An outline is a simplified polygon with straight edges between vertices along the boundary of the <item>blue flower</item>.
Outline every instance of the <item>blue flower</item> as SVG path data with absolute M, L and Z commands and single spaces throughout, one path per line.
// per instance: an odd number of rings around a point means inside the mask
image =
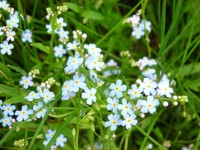
M 32 41 L 32 32 L 28 29 L 24 30 L 26 31 L 22 31 L 22 41 L 24 42 L 28 41 L 30 44 Z
M 111 127 L 111 131 L 112 131 L 116 130 L 118 125 L 121 125 L 122 120 L 121 120 L 119 115 L 117 114 L 113 114 L 115 115 L 111 114 L 109 115 L 108 116 L 109 121 L 105 122 L 105 127 L 109 127 L 110 126 Z
M 56 132 L 55 130 L 48 129 L 47 134 L 44 136 L 48 139 L 46 140 L 49 140 L 53 137 Z
M 28 96 L 24 97 L 29 101 L 33 101 L 33 99 L 39 99 L 40 98 L 40 94 L 38 93 L 33 92 L 35 91 L 31 91 Z
M 10 44 L 6 41 L 5 41 L 1 44 L 0 45 L 1 50 L 1 54 L 3 54 L 3 55 L 7 53 L 9 55 L 13 54 L 12 53 L 12 51 L 10 51 L 14 48 L 13 44 Z
M 78 92 L 79 88 L 84 89 L 86 88 L 85 77 L 82 73 L 80 77 L 78 76 L 80 75 L 75 75 L 73 76 L 73 80 L 72 80 L 68 83 L 70 84 L 72 89 L 71 90 L 71 91 L 76 92 Z
M 138 121 L 134 118 L 136 118 L 135 114 L 129 115 L 128 114 L 124 116 L 125 121 L 124 119 L 122 122 L 122 126 L 126 126 L 127 129 L 131 128 L 132 125 L 136 125 Z
M 122 102 L 123 103 L 118 105 L 118 109 L 121 110 L 121 114 L 124 116 L 128 114 L 132 115 L 134 113 L 132 109 L 133 107 L 131 103 L 127 103 L 127 101 L 124 97 L 122 101 Z
M 15 115 L 17 115 L 17 121 L 20 122 L 24 120 L 27 120 L 29 117 L 29 115 L 33 114 L 33 110 L 32 109 L 28 110 L 28 106 L 27 105 L 23 105 L 21 111 L 17 111 L 16 110 Z
M 111 110 L 115 113 L 119 112 L 118 111 L 118 107 L 119 99 L 118 99 L 114 97 L 113 99 L 109 97 L 108 96 L 107 102 L 108 102 L 107 106 L 107 110 Z
M 11 126 L 12 122 L 12 117 L 4 116 L 4 118 L 0 119 L 1 124 L 2 122 L 3 127 L 10 126 Z
M 40 96 L 42 97 L 45 103 L 47 103 L 52 100 L 54 100 L 55 96 L 54 93 L 45 88 L 44 89 Z
M 54 55 L 59 58 L 62 58 L 65 53 L 66 55 L 66 50 L 63 46 L 62 44 L 57 45 L 59 46 L 54 47 Z
M 38 105 L 35 105 L 33 106 L 33 110 L 36 111 L 37 113 L 36 113 L 36 116 L 37 118 L 43 118 L 47 110 L 47 108 L 42 108 L 43 107 L 43 103 L 42 102 L 38 102 Z M 41 109 L 42 108 L 42 109 Z
M 150 112 L 152 115 L 156 110 L 156 106 L 160 105 L 159 104 L 159 101 L 152 96 L 148 96 L 147 99 L 148 100 L 139 100 L 139 104 L 141 107 L 141 112 L 144 113 Z
M 122 81 L 121 80 L 117 80 L 116 83 L 117 84 L 111 83 L 111 84 L 109 88 L 111 89 L 110 96 L 114 97 L 116 95 L 117 98 L 121 98 L 123 96 L 122 92 L 126 91 L 127 87 L 126 85 L 122 85 Z
M 22 84 L 25 89 L 26 89 L 30 86 L 33 86 L 32 77 L 31 76 L 25 77 L 27 76 L 22 76 L 22 78 L 20 82 L 21 86 Z
M 56 139 L 56 146 L 64 147 L 64 143 L 68 140 L 67 139 L 63 134 L 59 134 L 61 135 Z
M 82 93 L 82 97 L 83 99 L 87 99 L 87 104 L 90 105 L 93 103 L 91 102 L 96 102 L 96 98 L 95 93 L 96 95 L 96 89 L 92 88 L 90 89 L 86 88 L 85 90 L 86 91 Z
M 83 58 L 78 57 L 81 56 L 79 54 L 75 54 L 75 56 L 74 57 L 70 56 L 67 62 L 67 66 L 65 68 L 65 72 L 71 74 L 69 73 L 74 73 L 80 66 L 83 62 Z
M 14 110 L 16 109 L 15 105 L 7 104 L 8 105 L 3 105 L 2 108 L 4 116 L 10 115 L 10 116 L 14 115 Z

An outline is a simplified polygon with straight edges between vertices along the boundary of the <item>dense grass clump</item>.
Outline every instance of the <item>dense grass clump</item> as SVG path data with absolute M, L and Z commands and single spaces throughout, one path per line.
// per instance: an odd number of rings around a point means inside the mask
M 21 0 L 14 1 L 0 0 L 0 127 L 0 149 L 36 149 L 66 149 L 73 150 L 90 149 L 94 150 L 107 149 L 115 150 L 119 149 L 130 150 L 137 149 L 142 150 L 155 149 L 200 150 L 200 109 L 200 100 L 199 96 L 200 90 L 200 66 L 199 59 L 200 27 L 200 12 L 198 0 L 184 0 L 170 1 L 164 0 L 152 1 L 144 0 L 131 2 L 127 0 L 123 1 L 112 0 L 82 1 L 55 1 L 51 0 L 45 1 L 34 0 L 34 1 Z

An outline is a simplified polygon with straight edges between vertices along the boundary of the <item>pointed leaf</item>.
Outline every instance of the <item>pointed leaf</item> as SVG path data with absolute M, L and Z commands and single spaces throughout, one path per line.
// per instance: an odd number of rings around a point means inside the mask
M 80 7 L 76 4 L 70 2 L 67 2 L 63 4 L 65 5 L 70 9 L 77 13 L 81 12 L 80 11 Z
M 92 10 L 86 10 L 82 12 L 81 16 L 88 19 L 99 20 L 105 20 L 104 16 L 100 13 Z
M 41 43 L 32 43 L 31 46 L 35 47 L 44 52 L 48 54 L 50 53 L 50 49 L 49 46 L 46 46 Z

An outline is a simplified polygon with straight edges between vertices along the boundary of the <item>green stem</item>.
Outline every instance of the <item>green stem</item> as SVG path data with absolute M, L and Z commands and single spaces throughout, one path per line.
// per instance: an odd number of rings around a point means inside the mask
M 155 140 L 141 129 L 139 126 L 135 126 L 136 129 L 140 132 L 152 142 L 156 145 L 163 150 L 166 150 L 166 148 L 165 148 Z

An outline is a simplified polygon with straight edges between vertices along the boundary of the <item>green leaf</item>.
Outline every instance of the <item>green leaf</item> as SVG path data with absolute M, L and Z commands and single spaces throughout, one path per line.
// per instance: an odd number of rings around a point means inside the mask
M 5 101 L 5 104 L 14 104 L 18 103 L 29 104 L 29 102 L 25 99 L 23 95 L 17 95 L 19 96 L 14 96 L 11 98 Z
M 163 139 L 163 135 L 161 131 L 157 126 L 154 131 L 154 132 L 158 138 L 159 139 Z
M 199 73 L 200 71 L 199 67 L 200 69 L 200 63 L 195 63 L 197 64 L 188 64 L 183 66 L 181 70 L 182 75 L 186 76 L 187 75 L 191 75 L 197 73 Z
M 6 85 L 0 84 L 0 96 L 3 96 L 8 97 L 6 96 L 10 97 L 19 95 L 19 93 L 16 89 Z
M 80 11 L 80 7 L 76 4 L 68 2 L 62 4 L 65 5 L 70 9 L 77 13 L 81 12 Z
M 35 47 L 42 51 L 43 52 L 47 53 L 48 55 L 50 53 L 50 49 L 49 46 L 46 46 L 41 43 L 32 43 L 31 46 Z
M 9 68 L 4 64 L 0 62 L 0 73 L 5 79 L 9 80 L 10 72 Z
M 101 13 L 91 10 L 86 10 L 82 12 L 81 15 L 83 17 L 88 19 L 99 20 L 105 20 L 105 18 Z
M 18 72 L 23 75 L 27 75 L 27 73 L 22 69 L 16 66 L 8 65 L 7 64 L 8 67 L 16 71 L 17 72 Z

